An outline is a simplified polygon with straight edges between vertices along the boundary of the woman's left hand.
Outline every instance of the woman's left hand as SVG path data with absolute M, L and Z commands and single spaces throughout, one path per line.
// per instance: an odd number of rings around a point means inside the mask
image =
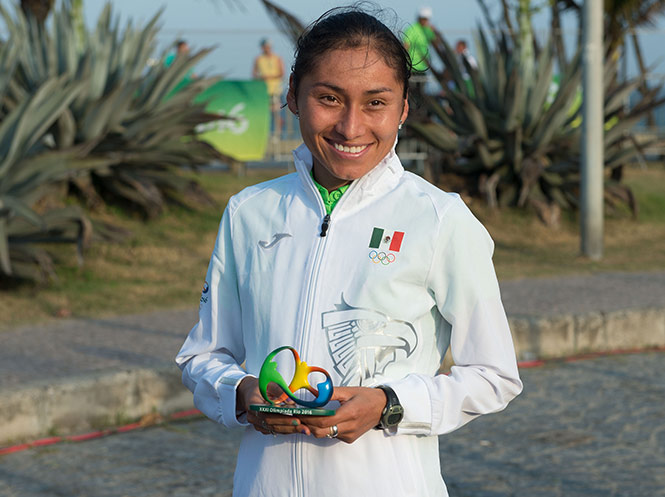
M 337 426 L 337 438 L 347 443 L 352 443 L 366 432 L 373 428 L 378 424 L 387 400 L 382 389 L 362 387 L 336 387 L 333 393 L 332 400 L 338 400 L 341 405 L 333 416 L 299 416 L 301 423 L 307 427 L 313 436 L 320 438 L 328 437 L 333 434 L 333 426 Z

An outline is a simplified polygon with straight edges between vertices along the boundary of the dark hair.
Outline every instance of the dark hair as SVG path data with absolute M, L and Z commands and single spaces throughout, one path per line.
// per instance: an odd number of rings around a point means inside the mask
M 328 11 L 310 25 L 299 38 L 296 46 L 295 61 L 291 69 L 293 78 L 293 90 L 296 97 L 300 80 L 306 74 L 312 71 L 321 55 L 331 50 L 362 47 L 366 46 L 375 48 L 384 58 L 387 65 L 395 70 L 397 80 L 403 83 L 405 99 L 407 95 L 409 82 L 412 70 L 412 64 L 409 54 L 394 33 L 384 24 L 375 17 L 367 13 L 358 4 L 353 6 L 335 8 Z

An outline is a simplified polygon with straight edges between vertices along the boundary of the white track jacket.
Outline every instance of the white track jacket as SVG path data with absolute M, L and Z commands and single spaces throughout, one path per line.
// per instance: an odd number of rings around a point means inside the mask
M 183 383 L 194 393 L 194 405 L 210 418 L 229 427 L 245 427 L 234 479 L 234 496 L 362 497 L 447 496 L 441 473 L 437 436 L 453 431 L 479 415 L 502 410 L 521 390 L 513 345 L 492 262 L 493 241 L 457 195 L 444 192 L 405 170 L 393 150 L 380 164 L 350 186 L 332 212 L 325 236 L 321 236 L 325 207 L 310 175 L 312 155 L 303 144 L 294 153 L 297 172 L 248 188 L 231 198 L 223 216 L 201 299 L 199 322 L 193 327 L 176 360 L 183 373 Z M 266 355 L 281 345 L 294 346 L 309 365 L 323 367 L 331 374 L 335 386 L 391 385 L 404 408 L 405 417 L 393 433 L 372 429 L 352 444 L 302 435 L 264 436 L 236 417 L 236 386 L 248 373 L 257 376 Z M 449 375 L 437 374 L 446 349 L 450 348 L 455 365 Z

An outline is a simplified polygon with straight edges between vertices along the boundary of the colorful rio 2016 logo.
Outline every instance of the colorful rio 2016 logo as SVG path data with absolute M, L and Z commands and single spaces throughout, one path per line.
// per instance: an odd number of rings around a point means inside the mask
M 310 366 L 305 362 L 300 360 L 299 353 L 291 346 L 282 346 L 272 351 L 266 358 L 261 368 L 259 376 L 259 389 L 263 398 L 272 405 L 283 403 L 288 398 L 300 405 L 312 408 L 318 408 L 329 402 L 333 393 L 332 379 L 325 369 L 318 367 Z M 295 371 L 292 380 L 288 385 L 277 369 L 277 363 L 273 360 L 277 354 L 285 350 L 291 350 L 295 363 Z M 275 400 L 271 400 L 268 395 L 267 388 L 270 382 L 276 383 L 283 392 L 282 396 Z M 323 373 L 326 378 L 323 382 L 317 383 L 317 390 L 311 386 L 308 380 L 308 375 L 314 372 Z M 304 387 L 317 398 L 309 401 L 298 398 L 293 394 Z
M 391 253 L 380 252 L 376 250 L 371 250 L 368 255 L 371 261 L 376 264 L 388 265 L 396 260 L 396 256 Z

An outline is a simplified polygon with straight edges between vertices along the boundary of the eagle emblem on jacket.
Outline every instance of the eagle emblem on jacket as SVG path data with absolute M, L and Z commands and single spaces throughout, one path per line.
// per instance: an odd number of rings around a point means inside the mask
M 336 310 L 322 313 L 322 325 L 327 335 L 329 351 L 333 360 L 335 371 L 342 377 L 341 386 L 361 386 L 375 383 L 374 377 L 383 374 L 389 365 L 410 356 L 417 346 L 418 338 L 413 326 L 408 322 L 394 319 L 379 311 L 352 307 L 345 303 L 342 296 L 342 305 Z

